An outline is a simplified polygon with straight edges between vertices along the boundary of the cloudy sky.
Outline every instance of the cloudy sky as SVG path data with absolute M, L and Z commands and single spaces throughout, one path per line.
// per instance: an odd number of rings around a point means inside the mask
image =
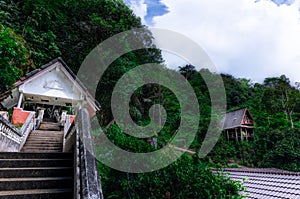
M 237 77 L 249 78 L 254 81 L 262 82 L 265 77 L 279 76 L 284 73 L 293 81 L 300 81 L 300 0 L 124 0 L 142 20 L 144 24 L 150 27 L 165 28 L 183 34 L 198 43 L 206 52 L 214 63 L 219 72 L 231 74 Z M 184 62 L 173 57 L 174 56 L 166 55 L 167 65 L 173 69 Z

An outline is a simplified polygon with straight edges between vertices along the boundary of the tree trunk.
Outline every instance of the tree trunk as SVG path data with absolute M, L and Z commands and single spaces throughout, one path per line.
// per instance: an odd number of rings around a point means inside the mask
M 292 116 L 292 112 L 289 112 L 288 114 L 290 123 L 290 126 L 293 130 L 294 126 Z

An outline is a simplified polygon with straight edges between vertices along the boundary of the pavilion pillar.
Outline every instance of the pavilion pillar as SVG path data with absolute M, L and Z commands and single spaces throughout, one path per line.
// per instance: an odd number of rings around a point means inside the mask
M 248 142 L 248 133 L 247 128 L 245 128 L 246 135 L 246 139 Z
M 227 136 L 228 142 L 229 140 L 229 133 L 227 129 L 226 131 Z
M 236 127 L 235 130 L 236 140 L 238 143 L 238 135 Z
M 242 128 L 240 128 L 240 131 L 241 141 L 243 141 L 243 137 Z
M 23 93 L 21 92 L 19 96 L 18 105 L 17 103 L 17 108 L 21 108 L 21 106 L 23 98 Z

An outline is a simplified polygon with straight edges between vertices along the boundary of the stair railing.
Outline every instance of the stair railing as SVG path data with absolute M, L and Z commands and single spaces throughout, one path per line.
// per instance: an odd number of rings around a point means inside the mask
M 22 140 L 22 135 L 20 131 L 3 117 L 3 116 L 0 115 L 0 143 L 1 143 L 0 147 L 0 151 L 3 152 L 15 152 L 19 151 L 19 147 Z
M 35 129 L 35 113 L 33 112 L 31 112 L 27 118 L 24 124 L 23 124 L 21 129 L 20 132 L 22 135 L 21 143 L 20 144 L 19 151 L 21 150 L 27 139 L 29 134 L 30 134 L 31 131 Z
M 64 124 L 64 134 L 65 136 L 68 132 L 71 126 L 71 121 L 70 123 L 71 117 L 70 115 L 66 115 L 65 117 Z
M 91 132 L 91 127 L 89 115 L 87 109 L 80 109 L 77 114 L 75 120 L 75 124 L 73 122 L 68 131 L 64 136 L 64 142 L 63 151 L 66 152 L 73 150 L 74 154 L 74 198 L 79 199 L 103 199 L 103 195 L 102 190 L 99 173 L 98 172 L 97 161 L 95 156 L 93 142 Z
M 22 126 L 20 130 L 19 130 L 8 121 L 2 116 L 0 114 L 0 151 L 3 152 L 19 152 L 23 146 L 29 134 L 34 128 L 34 119 L 35 113 L 31 112 Z
M 43 121 L 44 113 L 45 110 L 44 109 L 40 109 L 38 112 L 38 116 L 35 120 L 35 129 L 38 129 L 42 121 Z

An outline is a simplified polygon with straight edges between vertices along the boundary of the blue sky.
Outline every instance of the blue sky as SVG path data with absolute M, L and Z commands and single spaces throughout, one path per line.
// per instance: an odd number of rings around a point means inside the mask
M 157 16 L 161 16 L 164 15 L 168 13 L 168 7 L 159 0 L 146 0 L 142 1 L 138 0 L 125 0 L 126 3 L 130 6 L 134 5 L 145 4 L 147 7 L 146 15 L 144 16 L 143 17 L 147 25 L 153 25 L 153 23 L 152 19 Z
M 279 6 L 284 4 L 289 5 L 290 5 L 295 2 L 293 1 L 295 0 L 272 0 L 275 4 Z
M 226 73 L 260 82 L 266 77 L 279 76 L 284 73 L 293 81 L 300 81 L 300 0 L 196 0 L 126 0 L 126 3 L 130 6 L 137 16 L 141 17 L 143 23 L 149 27 L 153 27 L 169 29 L 185 35 L 199 44 L 206 52 L 213 61 L 219 72 Z M 171 68 L 176 68 L 177 66 L 186 62 L 179 58 L 164 52 L 167 66 Z

